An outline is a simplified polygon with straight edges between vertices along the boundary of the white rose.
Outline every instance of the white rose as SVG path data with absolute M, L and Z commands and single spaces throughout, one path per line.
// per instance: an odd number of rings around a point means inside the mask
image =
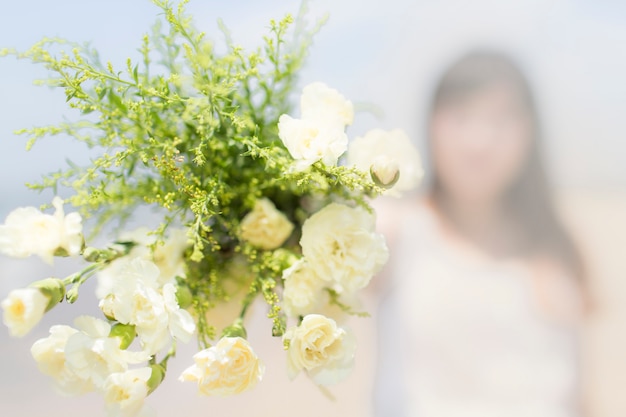
M 375 216 L 360 208 L 352 208 L 341 204 L 331 203 L 306 220 L 302 228 L 302 237 L 300 242 L 304 256 L 320 278 L 334 283 L 333 288 L 340 293 L 346 292 L 350 293 L 363 288 L 368 285 L 371 279 L 384 265 L 388 259 L 388 250 L 383 236 L 375 231 Z
M 304 119 L 321 121 L 327 124 L 332 124 L 336 121 L 342 128 L 353 123 L 354 115 L 353 104 L 337 91 L 320 82 L 315 82 L 304 87 L 301 96 L 300 102 L 302 118 Z
M 283 271 L 284 288 L 283 293 L 283 307 L 286 314 L 290 317 L 296 317 L 312 313 L 321 308 L 321 303 L 324 298 L 322 293 L 324 287 L 327 283 L 318 277 L 314 269 L 308 263 L 304 258 L 297 261 L 290 267 Z
M 289 152 L 296 162 L 295 167 L 296 170 L 303 170 L 318 161 L 322 161 L 326 166 L 335 166 L 340 156 L 346 151 L 348 144 L 348 139 L 343 128 L 334 124 L 326 124 L 316 120 L 300 119 L 295 119 L 287 115 L 282 115 L 279 119 L 278 127 L 279 131 L 279 136 Z
M 240 225 L 241 231 L 240 235 L 242 239 L 259 248 L 266 250 L 276 249 L 282 245 L 292 233 L 294 226 L 284 214 L 276 209 L 275 205 L 267 198 L 263 198 L 256 201 L 253 210 L 246 215 L 242 220 Z
M 55 384 L 61 393 L 68 395 L 79 395 L 93 390 L 94 388 L 92 384 L 80 378 L 66 366 L 65 347 L 68 339 L 79 331 L 69 326 L 61 325 L 55 325 L 50 328 L 50 336 L 36 341 L 31 348 L 31 353 L 36 362 L 41 372 L 54 378 Z
M 384 157 L 394 162 L 399 170 L 399 177 L 396 183 L 384 193 L 394 196 L 400 196 L 402 192 L 408 191 L 416 187 L 422 179 L 423 172 L 419 154 L 406 134 L 400 129 L 386 131 L 379 129 L 375 129 L 366 133 L 363 137 L 359 137 L 350 142 L 348 154 L 348 165 L 355 165 L 360 171 L 370 172 L 371 168 L 381 162 L 380 158 Z
M 42 319 L 50 299 L 38 289 L 34 288 L 13 289 L 6 298 L 0 304 L 4 311 L 3 320 L 4 324 L 8 327 L 9 331 L 12 336 L 19 337 L 26 335 Z
M 339 328 L 334 320 L 318 314 L 311 314 L 304 317 L 299 326 L 290 329 L 285 333 L 284 338 L 289 341 L 289 347 L 287 353 L 288 376 L 292 379 L 301 371 L 305 371 L 314 382 L 319 385 L 332 385 L 342 380 L 349 375 L 353 366 L 356 346 L 353 336 L 344 329 Z
M 222 337 L 215 346 L 201 351 L 194 355 L 195 364 L 184 371 L 180 377 L 180 381 L 196 381 L 201 394 L 205 395 L 226 396 L 238 394 L 254 387 L 262 378 L 264 371 L 264 366 L 254 352 L 252 348 L 245 339 L 238 337 Z
M 100 387 L 111 373 L 127 371 L 129 364 L 135 364 L 147 361 L 151 356 L 143 352 L 133 352 L 120 349 L 120 339 L 115 337 L 109 337 L 111 327 L 108 322 L 87 316 L 80 316 L 75 321 L 76 327 L 80 330 L 68 338 L 65 348 L 66 367 L 82 380 L 96 387 Z
M 108 415 L 117 417 L 120 416 L 136 416 L 144 407 L 144 402 L 149 392 L 148 383 L 153 370 L 149 367 L 144 367 L 138 369 L 113 373 L 107 377 L 102 387 Z
M 63 210 L 63 202 L 59 197 L 55 197 L 52 203 L 56 210 L 53 215 L 45 214 L 33 207 L 27 207 L 19 208 L 11 212 L 7 217 L 4 224 L 0 226 L 0 253 L 10 256 L 21 258 L 33 255 L 38 255 L 46 262 L 52 264 L 55 253 L 62 253 L 73 256 L 79 254 L 83 246 L 82 219 L 78 213 L 71 213 L 66 216 Z

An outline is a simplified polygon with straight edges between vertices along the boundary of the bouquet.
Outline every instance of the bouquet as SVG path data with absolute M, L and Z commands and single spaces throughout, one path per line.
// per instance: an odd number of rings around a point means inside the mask
M 179 380 L 195 382 L 201 394 L 221 396 L 237 394 L 254 387 L 263 378 L 264 366 L 246 335 L 246 319 L 253 303 L 266 303 L 269 331 L 284 341 L 287 372 L 291 378 L 302 372 L 323 387 L 347 377 L 354 361 L 355 339 L 341 324 L 343 315 L 367 315 L 358 309 L 358 294 L 388 260 L 385 238 L 375 230 L 375 213 L 368 201 L 382 194 L 396 195 L 415 186 L 421 175 L 418 155 L 403 131 L 374 130 L 350 142 L 345 130 L 354 120 L 353 105 L 337 91 L 318 81 L 302 88 L 298 109 L 290 102 L 312 38 L 322 22 L 308 28 L 302 9 L 298 17 L 273 21 L 261 47 L 248 53 L 234 43 L 225 28 L 225 53 L 193 26 L 182 2 L 175 6 L 164 0 L 152 0 L 164 16 L 142 40 L 139 63 L 129 59 L 123 69 L 101 61 L 96 49 L 57 39 L 44 39 L 25 52 L 5 49 L 1 53 L 44 65 L 52 75 L 42 83 L 65 90 L 67 104 L 76 111 L 77 120 L 19 131 L 29 138 L 27 148 L 46 136 L 67 135 L 85 144 L 95 156 L 87 167 L 73 164 L 28 187 L 68 194 L 68 198 L 55 197 L 49 206 L 19 208 L 10 213 L 0 228 L 0 253 L 20 259 L 35 255 L 52 265 L 55 257 L 79 257 L 83 269 L 65 278 L 49 277 L 12 291 L 2 303 L 3 320 L 13 337 L 27 334 L 47 312 L 62 303 L 75 303 L 86 280 L 96 279 L 101 317 L 78 316 L 73 325 L 52 325 L 48 336 L 35 342 L 30 351 L 38 366 L 66 395 L 101 392 L 110 415 L 136 415 L 144 409 L 144 400 L 167 377 L 167 365 L 178 345 L 196 338 L 199 348 Z M 129 231 L 127 225 L 137 211 L 147 207 L 155 213 L 159 225 Z M 110 245 L 96 248 L 89 241 L 113 234 Z M 66 214 L 65 203 L 74 208 Z

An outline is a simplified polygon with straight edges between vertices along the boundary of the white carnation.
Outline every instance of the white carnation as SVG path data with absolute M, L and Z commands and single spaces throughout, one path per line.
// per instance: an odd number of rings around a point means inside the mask
M 101 389 L 104 395 L 104 399 L 106 404 L 107 414 L 112 417 L 128 417 L 137 416 L 145 406 L 144 402 L 149 392 L 148 383 L 152 373 L 150 366 L 137 369 L 113 373 L 107 377 Z
M 326 123 L 317 120 L 301 119 L 295 119 L 287 115 L 281 115 L 278 122 L 279 136 L 285 146 L 296 162 L 295 167 L 296 170 L 303 170 L 318 161 L 322 161 L 326 166 L 335 166 L 339 158 L 347 149 L 348 143 L 348 139 L 343 128 L 332 123 Z
M 61 253 L 65 255 L 74 256 L 80 254 L 83 245 L 82 224 L 82 217 L 77 213 L 71 213 L 66 216 L 63 209 L 63 201 L 58 197 L 54 197 L 52 204 L 56 210 L 54 214 L 46 214 L 33 207 L 22 207 L 11 212 L 7 217 L 4 224 L 0 226 L 0 253 L 10 256 L 21 258 L 33 255 L 38 255 L 46 262 L 52 264 L 55 253 Z
M 302 93 L 300 101 L 301 113 L 303 119 L 322 121 L 325 124 L 337 124 L 343 129 L 347 126 L 353 124 L 354 114 L 353 104 L 336 90 L 329 87 L 325 84 L 321 82 L 315 82 L 304 87 Z
M 408 191 L 416 187 L 422 179 L 423 172 L 419 154 L 404 131 L 397 129 L 389 131 L 375 129 L 366 133 L 363 137 L 359 137 L 350 142 L 348 153 L 348 164 L 355 166 L 360 170 L 369 173 L 373 166 L 382 165 L 382 160 L 387 168 L 392 167 L 399 170 L 399 177 L 397 182 L 385 193 L 394 196 L 399 196 L 403 192 Z
M 318 314 L 311 314 L 304 317 L 302 321 L 297 327 L 289 329 L 283 337 L 290 342 L 287 354 L 288 376 L 293 379 L 300 371 L 305 371 L 314 382 L 319 385 L 331 385 L 339 382 L 349 375 L 353 367 L 356 345 L 353 336 L 344 329 L 337 326 L 334 320 Z
M 371 279 L 384 265 L 388 259 L 388 250 L 383 236 L 375 231 L 375 216 L 362 209 L 349 207 L 341 204 L 331 203 L 306 220 L 302 228 L 302 237 L 300 242 L 304 256 L 321 279 L 333 283 L 333 288 L 339 293 L 346 292 L 350 293 L 363 288 L 368 285 Z
M 26 335 L 33 327 L 39 323 L 45 313 L 46 308 L 49 302 L 49 298 L 38 289 L 34 288 L 23 288 L 14 290 L 10 292 L 6 299 L 4 299 L 0 305 L 4 311 L 3 317 L 3 321 L 12 336 L 19 337 Z

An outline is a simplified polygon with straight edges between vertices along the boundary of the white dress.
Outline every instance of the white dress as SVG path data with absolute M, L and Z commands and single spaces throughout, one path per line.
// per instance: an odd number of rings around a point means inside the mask
M 573 417 L 578 415 L 578 343 L 576 326 L 550 318 L 541 311 L 533 291 L 530 268 L 522 262 L 471 258 L 442 239 L 434 213 L 422 206 L 403 219 L 401 231 L 394 245 L 391 272 L 392 285 L 388 296 L 381 304 L 379 314 L 379 364 L 375 392 L 377 417 Z

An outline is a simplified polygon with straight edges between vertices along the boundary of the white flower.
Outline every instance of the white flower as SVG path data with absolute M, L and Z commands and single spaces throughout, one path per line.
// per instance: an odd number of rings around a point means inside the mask
M 54 378 L 56 385 L 60 392 L 66 395 L 79 395 L 93 390 L 94 388 L 91 383 L 80 378 L 66 366 L 65 347 L 68 339 L 79 331 L 69 326 L 61 325 L 55 325 L 50 328 L 50 336 L 36 341 L 31 348 L 31 353 L 36 362 L 41 372 Z
M 184 252 L 189 245 L 186 230 L 182 229 L 171 229 L 163 244 L 157 244 L 153 251 L 150 247 L 155 244 L 157 237 L 146 228 L 141 228 L 121 235 L 118 241 L 128 241 L 136 243 L 128 255 L 117 259 L 112 262 L 104 269 L 98 272 L 98 285 L 96 291 L 97 297 L 101 299 L 112 292 L 112 287 L 120 274 L 136 257 L 151 261 L 157 266 L 160 272 L 157 279 L 160 286 L 173 281 L 177 276 L 185 277 L 185 267 Z
M 296 317 L 314 312 L 321 307 L 321 303 L 324 298 L 322 292 L 324 287 L 327 283 L 318 276 L 313 268 L 308 263 L 305 259 L 300 259 L 288 268 L 283 271 L 284 288 L 283 293 L 283 307 L 286 314 L 291 317 Z
M 84 242 L 82 222 L 82 218 L 79 213 L 75 212 L 65 215 L 63 207 L 63 200 L 56 196 L 51 203 L 56 210 L 54 216 L 62 227 L 62 232 L 60 236 L 60 243 L 58 248 L 64 250 L 68 256 L 74 256 L 79 255 L 82 249 Z
M 408 191 L 416 187 L 421 180 L 423 173 L 419 153 L 405 133 L 399 129 L 388 131 L 374 129 L 350 142 L 348 154 L 348 165 L 355 165 L 360 171 L 369 172 L 375 166 L 381 163 L 381 156 L 395 162 L 399 170 L 399 177 L 396 183 L 385 193 L 394 196 L 398 196 L 403 192 Z
M 346 151 L 348 144 L 348 139 L 343 128 L 332 123 L 325 123 L 317 120 L 301 119 L 295 119 L 287 115 L 281 115 L 278 122 L 279 136 L 289 152 L 296 162 L 295 167 L 296 170 L 303 170 L 316 162 L 321 160 L 325 165 L 330 166 L 336 165 L 339 158 Z
M 194 355 L 195 364 L 184 371 L 180 377 L 180 381 L 196 381 L 201 394 L 205 395 L 226 396 L 238 394 L 254 387 L 262 378 L 264 371 L 264 366 L 254 352 L 252 348 L 246 340 L 240 337 L 222 337 L 215 346 L 201 351 Z
M 3 320 L 4 324 L 8 327 L 9 331 L 12 336 L 19 337 L 26 335 L 42 318 L 50 299 L 38 289 L 34 288 L 13 289 L 6 298 L 0 304 L 4 311 Z
M 144 401 L 148 394 L 149 390 L 147 383 L 151 376 L 153 370 L 149 367 L 144 367 L 138 369 L 113 373 L 107 377 L 102 387 L 108 416 L 135 416 L 141 411 L 144 406 Z
M 346 330 L 338 327 L 335 321 L 324 316 L 316 314 L 311 314 L 304 317 L 299 326 L 290 329 L 285 333 L 284 338 L 289 341 L 289 347 L 287 353 L 287 364 L 289 377 L 293 379 L 301 371 L 305 371 L 314 382 L 319 385 L 332 385 L 344 379 L 352 370 L 356 346 L 354 339 Z
M 145 352 L 152 354 L 164 348 L 171 340 L 172 336 L 188 343 L 195 329 L 195 324 L 190 314 L 186 311 L 179 308 L 176 299 L 176 287 L 172 284 L 167 284 L 162 288 L 158 287 L 159 268 L 152 262 L 139 258 L 134 258 L 119 273 L 112 285 L 111 293 L 100 301 L 100 307 L 107 316 L 112 317 L 121 323 L 134 325 L 140 338 L 142 347 Z
M 345 133 L 345 127 L 353 122 L 353 108 L 352 103 L 344 98 L 341 94 L 322 83 L 317 82 L 304 87 L 301 97 L 301 119 L 295 119 L 285 114 L 280 116 L 278 125 L 279 137 L 296 162 L 294 168 L 302 171 L 319 160 L 328 166 L 334 166 L 347 149 L 348 139 Z
M 148 308 L 154 310 L 159 305 L 151 305 L 148 300 L 152 299 L 159 299 L 158 288 L 158 277 L 160 273 L 159 269 L 152 262 L 139 258 L 132 258 L 127 261 L 114 277 L 110 285 L 109 292 L 100 302 L 100 307 L 107 316 L 114 318 L 118 321 L 125 324 L 135 324 L 135 318 L 140 322 L 142 318 L 140 313 Z M 159 304 L 159 300 L 156 300 L 154 304 Z M 164 306 L 160 309 L 164 312 Z
M 176 296 L 176 287 L 171 284 L 166 284 L 162 289 L 165 307 L 168 314 L 168 328 L 172 337 L 185 343 L 189 342 L 195 330 L 195 321 L 189 312 L 179 307 Z
M 78 377 L 84 381 L 96 387 L 101 387 L 108 376 L 112 373 L 127 371 L 128 365 L 147 361 L 151 355 L 141 352 L 133 352 L 120 349 L 120 339 L 108 336 L 112 327 L 106 322 L 89 316 L 80 316 L 75 321 L 76 327 L 80 330 L 68 338 L 65 348 L 66 367 Z
M 256 201 L 253 210 L 246 215 L 242 220 L 240 226 L 242 239 L 259 248 L 266 250 L 276 249 L 281 246 L 292 233 L 294 226 L 284 214 L 276 209 L 275 205 L 267 198 L 263 198 Z
M 304 87 L 302 93 L 300 101 L 301 113 L 303 119 L 323 121 L 328 124 L 337 122 L 342 128 L 353 123 L 354 116 L 353 104 L 337 91 L 320 82 L 315 82 Z
M 321 279 L 334 283 L 333 287 L 338 293 L 351 292 L 364 288 L 388 260 L 388 250 L 383 236 L 375 231 L 375 216 L 362 209 L 349 207 L 341 204 L 331 203 L 305 221 L 300 242 L 304 256 Z
M 33 207 L 22 207 L 11 212 L 7 217 L 4 224 L 0 226 L 0 253 L 14 257 L 23 258 L 34 254 L 39 256 L 48 263 L 52 264 L 55 253 L 71 256 L 78 255 L 83 247 L 82 218 L 78 213 L 71 213 L 66 216 L 63 209 L 63 202 L 59 197 L 55 197 L 52 203 L 56 210 L 53 215 L 45 214 Z

